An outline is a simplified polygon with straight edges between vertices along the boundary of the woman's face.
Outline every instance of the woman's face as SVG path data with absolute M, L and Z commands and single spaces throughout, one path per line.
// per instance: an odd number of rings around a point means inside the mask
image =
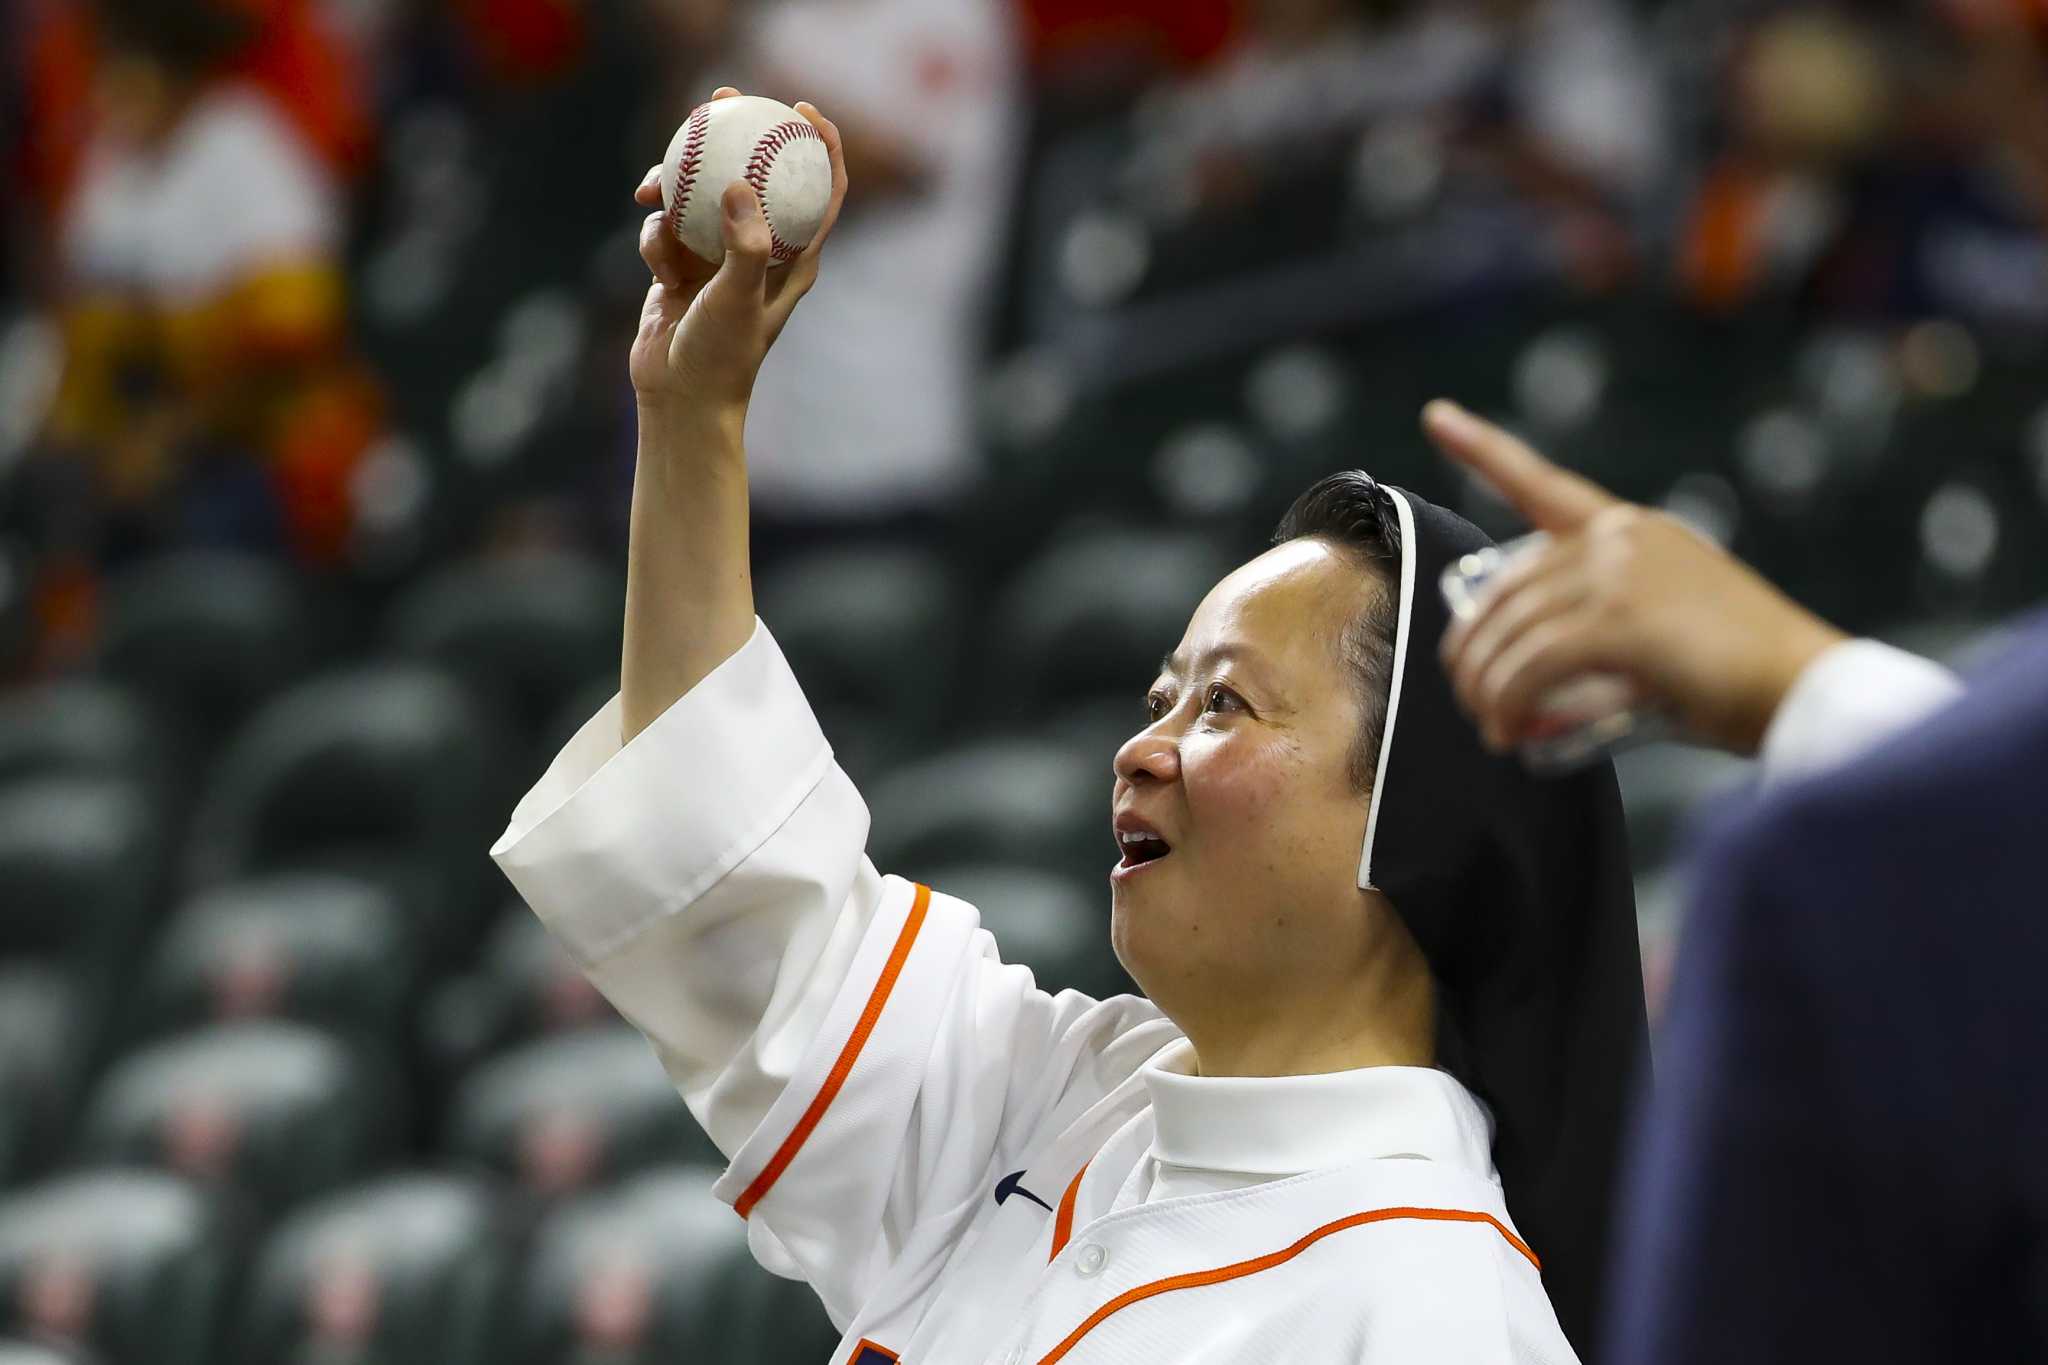
M 1323 540 L 1303 539 L 1277 546 L 1229 575 L 1205 597 L 1149 693 L 1150 724 L 1120 747 L 1112 805 L 1123 861 L 1112 871 L 1113 947 L 1133 978 L 1171 1017 L 1215 1016 L 1220 1001 L 1252 1023 L 1285 992 L 1300 1000 L 1340 989 L 1377 950 L 1387 927 L 1383 901 L 1355 886 L 1370 793 L 1353 789 L 1348 763 L 1362 717 L 1355 682 L 1343 661 L 1339 641 L 1369 593 L 1387 591 L 1382 581 Z M 1156 837 L 1157 842 L 1126 845 L 1125 833 Z

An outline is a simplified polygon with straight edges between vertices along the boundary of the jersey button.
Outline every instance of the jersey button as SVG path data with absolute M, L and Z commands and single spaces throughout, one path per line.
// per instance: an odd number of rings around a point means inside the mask
M 1076 1257 L 1075 1264 L 1077 1273 L 1084 1277 L 1090 1277 L 1099 1273 L 1107 1262 L 1108 1254 L 1105 1248 L 1098 1244 L 1089 1244 L 1080 1249 Z

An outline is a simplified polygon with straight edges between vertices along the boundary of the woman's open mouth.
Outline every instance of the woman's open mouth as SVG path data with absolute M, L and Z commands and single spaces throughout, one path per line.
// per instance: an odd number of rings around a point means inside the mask
M 1117 835 L 1121 858 L 1113 873 L 1125 873 L 1158 861 L 1171 853 L 1170 846 L 1153 832 L 1143 830 L 1119 831 Z

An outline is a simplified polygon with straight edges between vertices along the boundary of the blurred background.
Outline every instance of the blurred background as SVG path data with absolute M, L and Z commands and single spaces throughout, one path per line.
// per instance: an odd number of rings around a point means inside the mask
M 1843 626 L 1961 662 L 2048 580 L 2048 3 L 1934 0 L 1828 5 L 1648 0 L 16 0 L 0 17 L 0 1054 L 0 1337 L 0 1362 L 623 1365 L 683 1359 L 824 1361 L 835 1337 L 807 1290 L 753 1267 L 737 1220 L 707 1192 L 717 1164 L 650 1053 L 555 950 L 485 857 L 518 796 L 615 686 L 633 433 L 624 355 L 645 283 L 630 192 L 689 109 L 719 83 L 820 104 L 845 130 L 854 191 L 819 285 L 768 362 L 751 421 L 759 601 L 873 810 L 876 862 L 979 902 L 1006 951 L 1052 987 L 1124 990 L 1104 919 L 1109 759 L 1191 606 L 1316 475 L 1358 465 L 1508 532 L 1501 509 L 1432 458 L 1415 427 L 1424 400 L 1452 394 L 1624 494 L 1681 514 Z M 1690 811 L 1746 778 L 1742 762 L 1665 745 L 1623 758 L 1653 1009 L 1677 924 L 1672 864 Z

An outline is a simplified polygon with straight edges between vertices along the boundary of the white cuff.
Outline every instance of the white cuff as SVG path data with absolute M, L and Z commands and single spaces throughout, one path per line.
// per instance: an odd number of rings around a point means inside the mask
M 1841 764 L 1940 708 L 1963 691 L 1952 672 L 1926 659 L 1873 640 L 1861 639 L 1840 643 L 1823 652 L 1800 675 L 1779 706 L 1765 734 L 1761 752 L 1766 781 L 1780 781 Z
M 574 736 L 519 804 L 490 854 L 535 912 L 586 968 L 617 951 L 656 919 L 698 899 L 777 830 L 830 769 L 833 754 L 780 650 L 758 618 L 751 638 L 628 744 L 620 747 L 620 702 L 616 695 Z

